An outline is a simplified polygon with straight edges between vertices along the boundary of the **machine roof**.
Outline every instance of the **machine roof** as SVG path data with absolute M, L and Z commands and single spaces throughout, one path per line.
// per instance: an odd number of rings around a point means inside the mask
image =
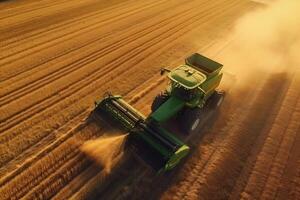
M 171 71 L 168 75 L 169 78 L 182 86 L 188 89 L 192 89 L 197 87 L 201 84 L 206 80 L 206 75 L 187 65 L 180 65 L 180 66 Z

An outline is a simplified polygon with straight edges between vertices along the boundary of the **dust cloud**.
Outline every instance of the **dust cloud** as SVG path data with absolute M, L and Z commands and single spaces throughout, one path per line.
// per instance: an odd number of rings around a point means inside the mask
M 245 15 L 238 20 L 228 40 L 230 45 L 217 57 L 226 66 L 226 70 L 238 77 L 241 84 L 241 80 L 249 78 L 251 76 L 258 76 L 262 73 L 273 73 L 292 72 L 292 70 L 299 69 L 300 62 L 300 58 L 299 54 L 300 50 L 300 0 L 278 0 L 262 6 L 259 8 Z
M 108 173 L 110 173 L 115 164 L 117 163 L 123 154 L 123 150 L 125 141 L 127 134 L 125 135 L 112 136 L 106 137 L 102 137 L 98 139 L 88 141 L 83 144 L 80 149 L 83 152 L 89 157 L 92 159 L 98 164 L 104 167 L 104 170 Z

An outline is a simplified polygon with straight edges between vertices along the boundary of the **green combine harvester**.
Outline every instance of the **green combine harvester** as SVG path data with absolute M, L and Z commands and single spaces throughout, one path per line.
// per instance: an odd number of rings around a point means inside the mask
M 224 93 L 216 90 L 220 83 L 223 75 L 221 71 L 222 65 L 214 61 L 196 53 L 186 59 L 185 64 L 171 70 L 165 68 L 161 69 L 161 76 L 167 71 L 170 82 L 165 91 L 164 91 L 155 98 L 152 104 L 152 113 L 146 117 L 123 100 L 121 96 L 113 95 L 108 95 L 100 101 L 95 102 L 96 107 L 95 112 L 101 116 L 105 116 L 110 118 L 117 122 L 124 130 L 130 133 L 127 140 L 128 145 L 140 158 L 157 171 L 165 171 L 173 169 L 188 153 L 190 148 L 180 139 L 176 135 L 169 132 L 163 125 L 172 118 L 178 120 L 182 134 L 187 137 L 192 134 L 196 134 L 200 132 L 199 128 L 205 123 L 206 116 L 209 111 L 214 110 L 219 107 L 224 97 Z

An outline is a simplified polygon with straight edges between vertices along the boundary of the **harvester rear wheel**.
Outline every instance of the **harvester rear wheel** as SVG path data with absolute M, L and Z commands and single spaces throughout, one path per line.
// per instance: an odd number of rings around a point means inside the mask
M 162 104 L 168 100 L 169 96 L 166 92 L 162 92 L 156 96 L 151 106 L 152 113 L 153 112 L 155 112 Z

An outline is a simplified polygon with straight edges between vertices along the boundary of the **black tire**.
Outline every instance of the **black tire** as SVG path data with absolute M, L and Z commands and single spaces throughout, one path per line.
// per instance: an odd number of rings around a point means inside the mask
M 152 113 L 153 112 L 155 112 L 162 104 L 168 100 L 169 96 L 166 92 L 163 92 L 161 93 L 155 97 L 155 98 L 151 106 Z
M 192 134 L 199 131 L 203 124 L 203 120 L 205 113 L 205 108 L 185 108 L 180 116 L 180 122 L 182 131 L 186 134 Z
M 224 92 L 215 91 L 207 101 L 203 108 L 187 108 L 183 110 L 179 117 L 180 117 L 180 121 L 182 129 L 183 132 L 187 134 L 193 134 L 197 132 L 200 132 L 200 129 L 206 124 L 207 124 L 210 117 L 221 105 L 224 99 Z
M 221 105 L 224 100 L 225 94 L 223 91 L 215 91 L 212 95 L 208 100 L 208 102 L 207 102 L 210 109 L 218 109 Z

